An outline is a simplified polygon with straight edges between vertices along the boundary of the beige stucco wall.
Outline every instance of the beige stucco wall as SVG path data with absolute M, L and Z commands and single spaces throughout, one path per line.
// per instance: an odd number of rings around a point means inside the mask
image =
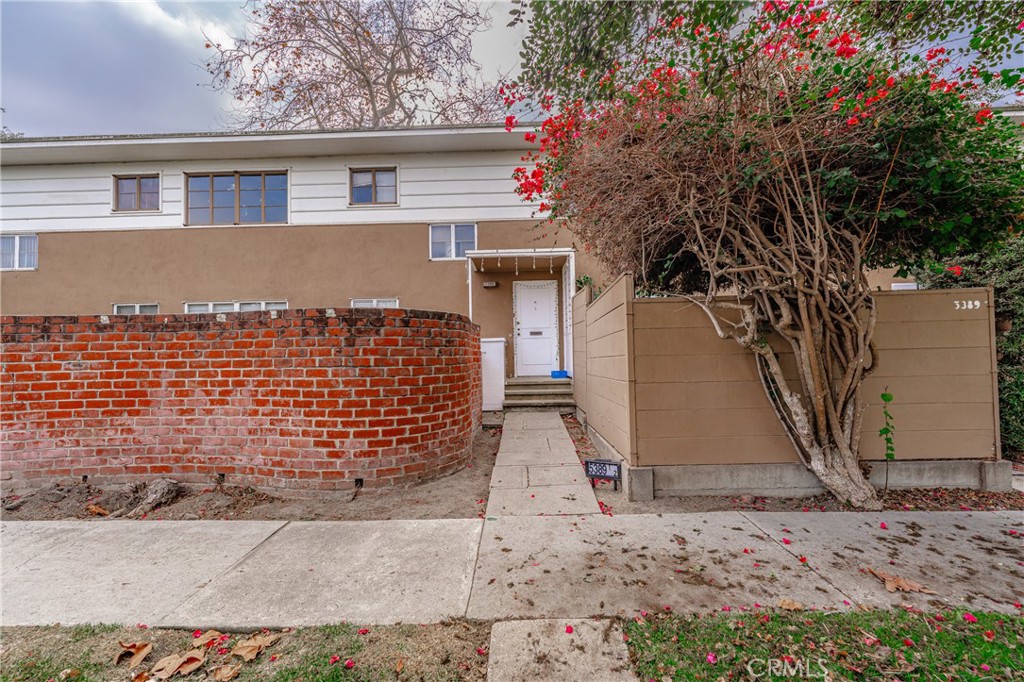
M 428 223 L 405 224 L 190 228 L 39 234 L 39 268 L 34 271 L 0 272 L 0 313 L 16 315 L 39 314 L 110 314 L 114 303 L 158 303 L 162 314 L 183 313 L 185 301 L 286 300 L 290 307 L 347 307 L 351 298 L 398 297 L 402 307 L 469 314 L 466 261 L 430 261 Z M 561 307 L 561 272 L 549 273 L 546 267 L 527 273 L 525 266 L 519 274 L 503 273 L 474 278 L 474 317 L 484 337 L 508 337 L 507 368 L 512 372 L 512 281 L 549 278 L 559 282 L 559 303 Z M 478 222 L 478 249 L 518 249 L 574 246 L 567 230 L 537 225 L 535 220 Z M 577 259 L 577 271 L 598 275 L 596 264 L 582 250 Z M 483 289 L 483 279 L 500 281 L 497 289 Z

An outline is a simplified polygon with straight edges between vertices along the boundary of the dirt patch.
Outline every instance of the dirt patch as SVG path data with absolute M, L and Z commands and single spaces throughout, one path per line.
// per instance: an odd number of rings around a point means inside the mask
M 595 492 L 602 510 L 615 514 L 675 513 L 729 511 L 851 511 L 850 507 L 840 502 L 829 493 L 803 498 L 778 498 L 750 496 L 699 496 L 658 498 L 648 502 L 630 502 L 622 490 L 615 491 L 611 482 L 598 481 Z M 1006 492 L 994 492 L 954 488 L 919 488 L 890 491 L 881 497 L 886 509 L 905 511 L 967 511 L 1024 510 L 1024 494 L 1018 491 Z M 564 416 L 563 421 L 581 459 L 601 458 L 577 419 L 572 416 Z
M 466 468 L 446 477 L 408 488 L 382 492 L 360 491 L 350 502 L 333 499 L 301 499 L 283 498 L 249 488 L 221 485 L 199 490 L 184 490 L 173 503 L 163 506 L 144 516 L 144 520 L 360 520 L 472 518 L 484 516 L 491 476 L 502 430 L 490 428 L 482 431 L 474 441 L 472 457 Z M 122 489 L 103 490 L 85 482 L 56 483 L 26 496 L 9 496 L 2 499 L 4 520 L 102 519 L 95 507 L 112 512 L 124 505 L 126 496 Z
M 344 624 L 280 631 L 280 637 L 249 662 L 231 652 L 251 635 L 247 633 L 214 633 L 209 646 L 194 647 L 207 632 L 98 625 L 35 627 L 10 627 L 1 629 L 0 660 L 4 681 L 31 682 L 62 679 L 89 682 L 127 681 L 140 672 L 151 670 L 160 658 L 200 650 L 206 660 L 198 670 L 185 676 L 175 675 L 173 680 L 210 680 L 214 670 L 223 666 L 239 666 L 237 682 L 264 680 L 323 680 L 360 679 L 485 681 L 490 622 L 454 620 L 432 625 L 360 626 Z M 115 666 L 114 657 L 122 648 L 119 642 L 145 642 L 153 644 L 150 654 L 129 673 L 127 657 Z

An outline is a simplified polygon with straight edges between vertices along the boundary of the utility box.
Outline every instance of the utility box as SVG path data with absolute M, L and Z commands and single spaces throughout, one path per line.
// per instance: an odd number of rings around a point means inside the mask
M 483 411 L 489 411 L 502 410 L 505 390 L 505 350 L 506 338 L 481 338 L 482 374 L 482 393 Z

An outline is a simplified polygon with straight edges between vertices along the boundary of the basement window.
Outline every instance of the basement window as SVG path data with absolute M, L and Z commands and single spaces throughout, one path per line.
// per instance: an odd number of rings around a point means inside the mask
M 189 302 L 185 304 L 185 313 L 216 313 L 239 312 L 270 310 L 283 310 L 288 308 L 287 301 L 228 301 L 224 302 Z
M 356 298 L 350 299 L 350 308 L 400 308 L 398 297 L 394 298 Z
M 154 315 L 159 313 L 159 304 L 144 304 L 133 303 L 129 304 L 113 304 L 113 314 L 118 315 Z

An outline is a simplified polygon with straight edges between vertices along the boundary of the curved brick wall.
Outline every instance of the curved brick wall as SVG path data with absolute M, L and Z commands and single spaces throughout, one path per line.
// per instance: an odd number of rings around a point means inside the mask
M 226 314 L 86 317 L 2 317 L 3 360 L 0 381 L 0 471 L 5 489 L 34 488 L 56 479 L 89 477 L 89 483 L 105 484 L 170 476 L 182 482 L 207 485 L 223 473 L 226 483 L 295 492 L 351 489 L 360 478 L 367 489 L 400 486 L 448 474 L 466 464 L 481 416 L 480 329 L 461 315 L 410 310 L 310 309 Z

